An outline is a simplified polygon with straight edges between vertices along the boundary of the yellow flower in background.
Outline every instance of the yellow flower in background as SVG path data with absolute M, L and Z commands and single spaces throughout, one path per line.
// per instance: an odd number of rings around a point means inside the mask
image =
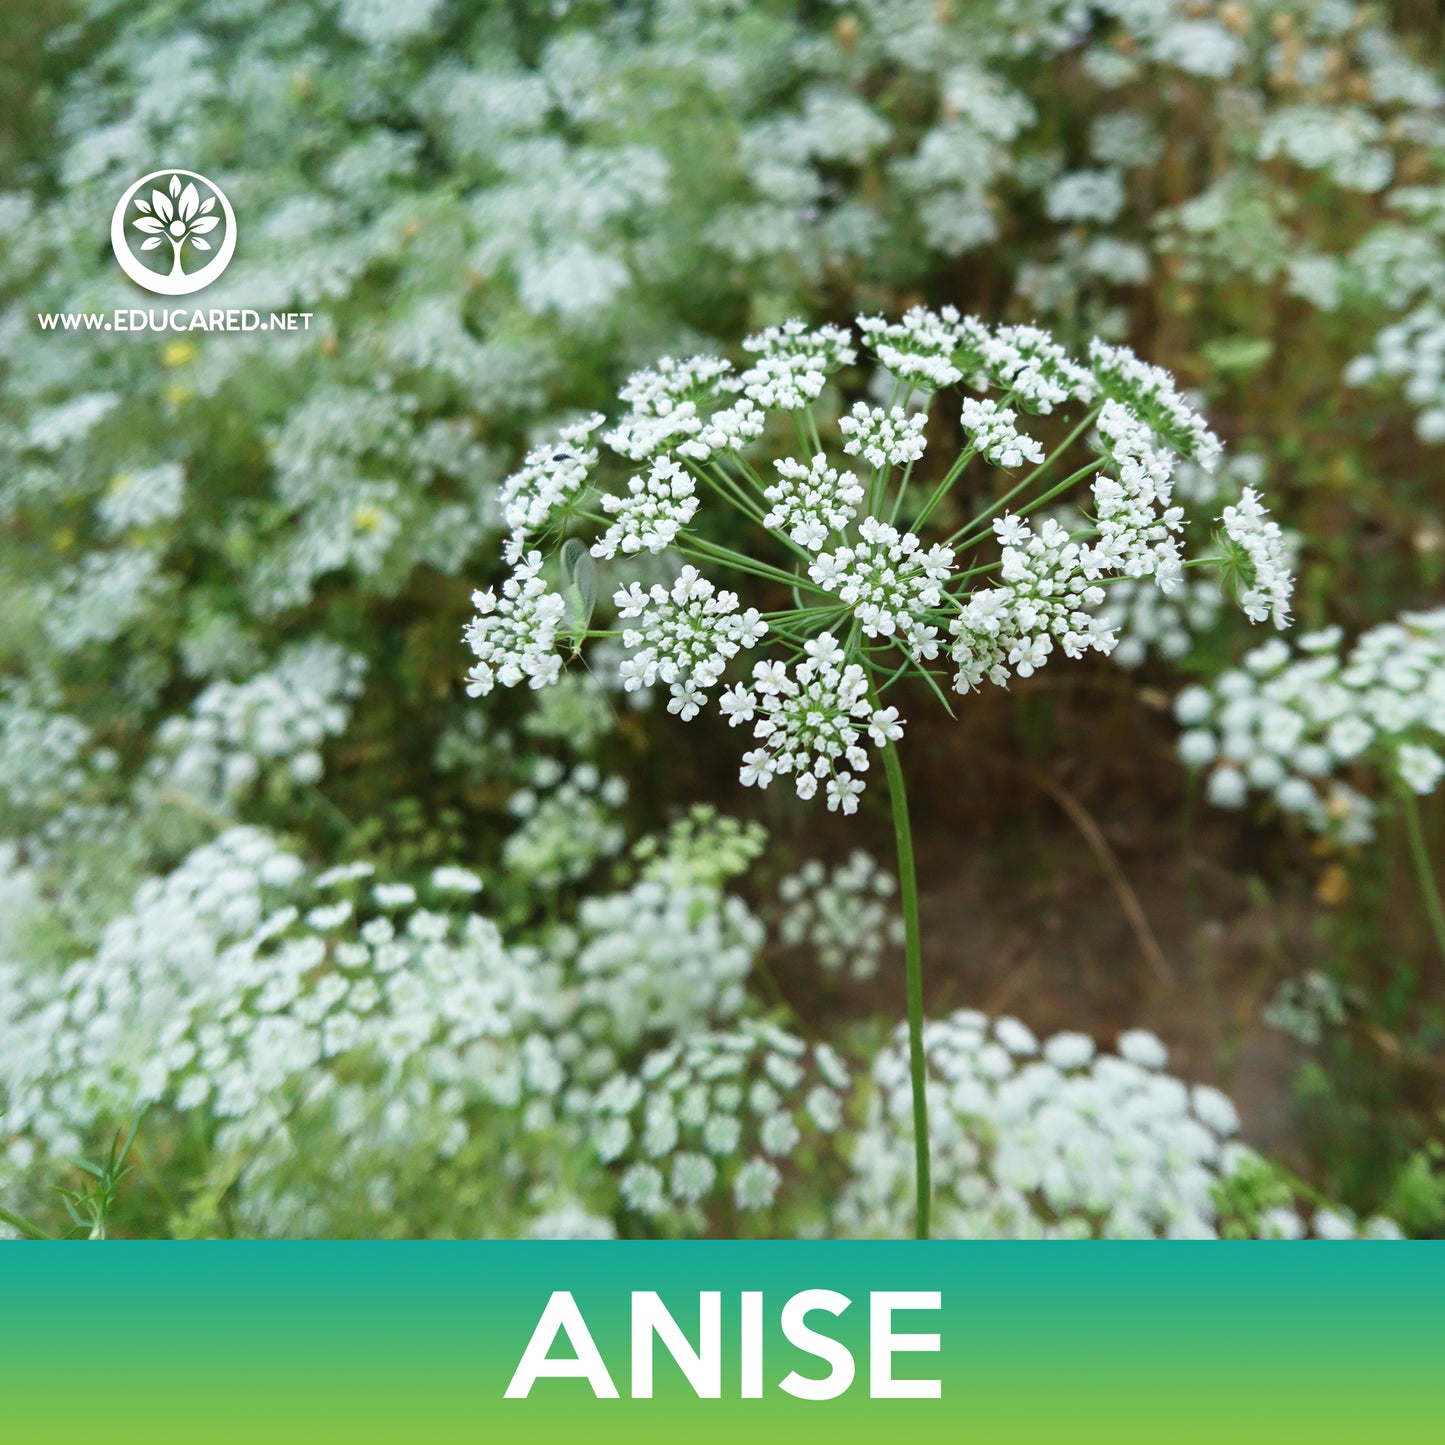
M 384 516 L 380 509 L 372 504 L 363 504 L 356 509 L 353 518 L 353 525 L 358 532 L 369 535 L 378 531 L 384 523 Z

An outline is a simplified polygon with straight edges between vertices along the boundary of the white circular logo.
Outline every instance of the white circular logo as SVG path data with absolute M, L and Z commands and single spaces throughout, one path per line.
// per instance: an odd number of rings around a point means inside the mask
M 169 168 L 142 177 L 125 192 L 114 211 L 111 226 L 111 243 L 115 256 L 127 276 L 143 288 L 160 295 L 179 296 L 196 292 L 218 279 L 231 261 L 237 241 L 235 216 L 227 197 L 214 183 L 195 172 Z

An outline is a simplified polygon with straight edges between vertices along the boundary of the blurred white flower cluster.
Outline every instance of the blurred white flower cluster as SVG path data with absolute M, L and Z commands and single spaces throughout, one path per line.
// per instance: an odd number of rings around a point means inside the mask
M 635 851 L 643 875 L 627 889 L 583 897 L 571 922 L 507 934 L 488 915 L 488 891 L 471 868 L 439 865 L 413 883 L 384 881 L 367 861 L 316 871 L 259 829 L 234 828 L 143 886 L 91 955 L 47 976 L 12 960 L 13 947 L 36 912 L 34 881 L 12 856 L 0 857 L 0 1145 L 0 1190 L 10 1197 L 113 1122 L 145 1112 L 142 1137 L 198 1195 L 172 1229 L 272 1236 L 502 1232 L 544 1237 L 609 1237 L 616 1224 L 665 1234 L 888 1234 L 906 1225 L 913 1152 L 903 1044 L 887 1045 L 871 1063 L 766 1022 L 746 990 L 766 929 L 721 883 L 749 867 L 758 840 L 714 815 L 698 813 Z M 1238 1120 L 1225 1095 L 1166 1076 L 1160 1041 L 1136 1030 L 1120 1039 L 1119 1056 L 1098 1057 L 1085 1035 L 1062 1034 L 1041 1046 L 1020 1022 L 965 1012 L 927 1027 L 934 1170 L 944 1232 L 972 1235 L 1193 1235 L 1215 1231 L 1330 1237 L 1356 1232 L 1339 1211 L 1300 1215 L 1290 1185 L 1232 1139 Z M 815 954 L 821 966 L 866 976 L 897 942 L 891 880 L 861 851 L 832 871 L 810 864 L 782 885 L 781 941 Z M 1245 1166 L 1258 1171 L 1271 1205 L 1252 1213 L 1220 1193 Z
M 324 641 L 312 641 L 288 648 L 269 669 L 239 684 L 222 681 L 211 684 L 195 699 L 188 716 L 170 718 L 156 731 L 157 757 L 151 763 L 157 782 L 220 808 L 228 807 L 263 775 L 269 765 L 278 763 L 295 786 L 318 784 L 324 775 L 321 745 L 346 731 L 353 703 L 362 692 L 367 660 Z
M 875 976 L 884 960 L 898 958 L 903 942 L 902 921 L 896 907 L 897 881 L 864 850 L 855 849 L 844 863 L 829 868 L 816 858 L 782 880 L 777 888 L 780 911 L 777 934 L 784 944 L 807 949 L 824 970 L 862 980 Z
M 1373 1219 L 1361 1226 L 1337 1210 L 1302 1211 L 1278 1202 L 1241 1219 L 1230 1197 L 1230 1180 L 1258 1165 L 1257 1155 L 1234 1139 L 1240 1123 L 1229 1097 L 1208 1085 L 1189 1086 L 1165 1071 L 1168 1053 L 1156 1036 L 1140 1029 L 1120 1035 L 1117 1054 L 1099 1054 L 1089 1036 L 1062 1032 L 1041 1043 L 1019 1020 L 963 1010 L 925 1026 L 937 1234 L 945 1238 L 1213 1238 L 1224 1232 L 1272 1238 L 1398 1237 L 1389 1220 Z M 911 1207 L 913 1141 L 906 1038 L 879 1053 L 871 1069 L 874 1091 L 853 1151 L 853 1178 L 838 1205 L 837 1222 L 846 1234 L 895 1237 L 906 1228 Z
M 851 1080 L 842 1060 L 826 1043 L 810 1047 L 804 1041 L 771 1025 L 750 1023 L 731 1031 L 695 1034 L 646 1058 L 635 1075 L 617 1075 L 597 1091 L 591 1141 L 599 1157 L 620 1167 L 619 1192 L 626 1210 L 671 1230 L 699 1232 L 709 1204 L 733 1213 L 738 1233 L 752 1233 L 750 1216 L 766 1215 L 777 1203 L 787 1172 L 805 1171 L 794 1187 L 798 1208 L 814 1212 L 813 1228 L 826 1204 L 805 1173 L 841 1128 Z
M 1400 785 L 1419 795 L 1433 793 L 1445 772 L 1445 611 L 1410 613 L 1364 633 L 1347 649 L 1340 628 L 1298 636 L 1293 647 L 1279 639 L 1249 653 L 1239 668 L 1223 672 L 1210 685 L 1187 688 L 1175 701 L 1175 712 L 1184 729 L 1178 742 L 1181 759 L 1192 768 L 1207 769 L 1206 795 L 1220 807 L 1241 807 L 1251 792 L 1266 794 L 1279 809 L 1346 843 L 1364 843 L 1373 836 L 1374 790 Z

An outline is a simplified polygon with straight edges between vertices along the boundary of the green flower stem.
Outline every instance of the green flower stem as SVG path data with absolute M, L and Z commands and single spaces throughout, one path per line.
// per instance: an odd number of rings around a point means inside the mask
M 961 551 L 986 540 L 993 535 L 991 521 L 989 528 L 973 535 L 966 535 L 973 528 L 990 519 L 1016 495 L 1030 483 L 1031 477 L 1011 489 L 947 540 L 949 545 Z M 1075 472 L 1029 504 L 1019 509 L 1015 515 L 1021 517 L 1028 515 L 1066 491 L 1087 476 L 1101 469 L 1107 463 L 1107 458 L 1100 457 Z
M 764 480 L 745 455 L 739 451 L 731 449 L 727 454 L 735 463 L 742 474 L 755 489 L 761 498 L 766 500 L 765 495 L 768 484 Z
M 992 563 L 978 565 L 956 574 L 949 580 L 961 582 L 973 577 L 987 574 L 1001 569 L 1003 565 L 1002 558 Z M 944 591 L 942 595 L 961 610 L 961 599 L 973 589 L 961 588 L 956 592 Z
M 1052 467 L 1057 459 L 1094 423 L 1103 408 L 1097 407 L 1090 410 L 1047 458 L 1001 497 L 967 523 L 949 541 L 949 545 L 954 545 L 957 539 L 989 519 L 1012 499 L 1032 485 Z M 1026 509 L 1030 510 L 1055 496 L 1061 490 L 1103 464 L 1105 458 L 1100 458 L 1095 464 L 1081 470 Z
M 978 452 L 976 447 L 971 444 L 964 448 L 924 506 L 911 523 L 908 530 L 917 534 Z M 898 499 L 902 500 L 902 488 Z
M 890 525 L 896 526 L 905 500 L 907 495 L 915 462 L 910 460 L 905 467 L 899 482 L 893 505 L 890 512 L 889 521 Z
M 1051 455 L 1031 475 L 1030 480 L 1034 480 L 1051 466 L 1054 460 L 1064 454 L 1067 450 L 1097 419 L 1103 408 L 1101 404 L 1089 410 L 1059 445 L 1055 447 Z
M 816 619 L 829 618 L 848 611 L 846 607 L 839 605 L 825 606 L 798 607 L 772 612 L 764 612 L 760 614 L 763 620 L 770 622 L 788 619 L 800 620 L 809 624 L 815 624 Z
M 769 633 L 793 643 L 796 650 L 801 652 L 807 643 L 814 640 L 819 633 L 820 625 L 815 621 L 806 622 L 795 628 L 783 621 L 769 621 Z M 782 614 L 787 617 L 792 614 Z
M 918 533 L 967 466 L 980 453 L 976 443 L 969 441 L 923 509 L 915 518 L 909 528 L 914 534 Z M 1036 468 L 1007 495 L 1011 496 L 1028 486 L 1046 470 L 1051 462 L 1047 460 Z M 1001 410 L 1008 408 L 1016 396 L 1012 389 L 1001 398 L 998 404 Z M 1079 433 L 1080 427 L 1062 444 L 1065 448 Z M 895 522 L 898 508 L 895 504 L 894 515 Z M 900 490 L 899 503 L 903 499 Z
M 813 413 L 811 407 L 805 413 L 807 426 L 813 448 L 809 460 L 813 457 L 824 453 L 824 448 L 822 444 Z
M 45 1241 L 54 1241 L 59 1237 L 45 1231 L 22 1217 L 0 1207 L 0 1221 L 30 1238 Z
M 1413 790 L 1402 784 L 1399 790 L 1402 801 L 1412 858 L 1435 941 L 1443 959 L 1445 959 L 1445 904 L 1442 900 L 1439 883 L 1430 858 L 1418 802 Z
M 889 475 L 892 466 L 886 465 L 871 470 L 867 496 L 867 516 L 881 518 L 887 495 Z
M 791 574 L 729 549 L 710 543 L 697 536 L 687 535 L 685 544 L 679 540 L 674 549 L 685 555 L 694 553 L 702 558 L 729 566 L 739 571 L 822 595 L 831 595 L 795 574 Z
M 895 743 L 889 741 L 883 751 L 897 847 L 901 901 L 904 919 L 908 1026 L 916 1163 L 916 1238 L 929 1238 L 931 1196 L 929 1138 L 922 1035 L 923 1019 L 922 964 L 917 888 L 910 820 L 902 770 Z
M 890 672 L 886 666 L 874 662 L 865 656 L 860 657 L 863 667 L 875 676 L 885 676 L 885 680 L 876 687 L 880 698 L 905 674 L 915 665 L 910 658 L 905 658 L 902 664 Z
M 696 478 L 710 487 L 726 501 L 740 510 L 751 520 L 759 525 L 763 525 L 763 515 L 737 486 L 722 468 L 711 466 L 704 468 L 688 460 L 688 469 Z

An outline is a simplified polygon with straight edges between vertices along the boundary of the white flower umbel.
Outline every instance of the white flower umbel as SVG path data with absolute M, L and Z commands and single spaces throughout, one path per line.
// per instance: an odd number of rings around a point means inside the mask
M 283 652 L 273 666 L 241 683 L 215 681 L 198 696 L 187 715 L 170 718 L 156 731 L 157 752 L 147 772 L 156 781 L 218 809 L 227 808 L 268 776 L 291 787 L 318 784 L 324 772 L 321 748 L 327 739 L 342 734 L 350 720 L 352 703 L 362 693 L 365 660 L 325 641 L 299 643 Z
M 1284 536 L 1279 525 L 1271 520 L 1256 491 L 1248 486 L 1237 503 L 1225 507 L 1221 515 L 1225 536 L 1243 555 L 1248 580 L 1240 596 L 1241 605 L 1252 622 L 1262 622 L 1272 617 L 1276 627 L 1288 626 L 1294 583 Z
M 1036 440 L 1018 431 L 1015 426 L 1016 414 L 1011 408 L 1001 408 L 993 400 L 969 398 L 962 404 L 961 425 L 985 459 L 1005 469 L 1016 469 L 1026 461 L 1041 465 L 1045 459 L 1043 449 Z
M 919 460 L 924 453 L 926 442 L 924 434 L 928 414 L 922 411 L 910 413 L 895 405 L 887 412 L 880 408 L 870 408 L 863 402 L 858 402 L 838 422 L 839 431 L 845 438 L 843 450 L 850 455 L 860 455 L 873 467 L 906 466 Z
M 684 1035 L 734 1019 L 745 1007 L 745 984 L 766 934 L 762 925 L 740 900 L 705 885 L 670 886 L 659 881 L 643 880 L 622 893 L 584 899 L 579 910 L 575 954 L 569 960 L 582 1031 L 614 1048 L 631 1048 L 651 1034 Z
M 1445 912 L 1418 811 L 1417 796 L 1433 792 L 1445 775 L 1445 609 L 1410 614 L 1367 631 L 1346 651 L 1338 627 L 1297 638 L 1295 649 L 1279 638 L 1246 655 L 1242 667 L 1221 673 L 1210 685 L 1187 688 L 1176 700 L 1175 713 L 1183 728 L 1178 749 L 1187 766 L 1206 771 L 1205 796 L 1219 807 L 1241 807 L 1251 791 L 1268 795 L 1279 810 L 1346 845 L 1359 845 L 1373 837 L 1376 802 L 1356 787 L 1369 769 L 1378 791 L 1392 795 L 1404 815 L 1423 898 L 1441 953 L 1445 957 Z
M 734 1228 L 743 1234 L 775 1234 L 782 1219 L 795 1235 L 820 1228 L 825 1221 L 805 1214 L 827 1192 L 816 1187 L 820 1169 L 837 1170 L 840 1155 L 834 1140 L 841 1128 L 851 1080 L 840 1058 L 826 1043 L 813 1046 L 771 1025 L 749 1022 L 727 1032 L 699 1033 L 648 1056 L 635 1074 L 617 1074 L 596 1093 L 590 1130 L 593 1150 L 619 1174 L 619 1189 L 625 1209 L 655 1231 L 677 1235 L 703 1232 L 710 1212 L 735 1211 Z M 811 1178 L 815 1187 L 804 1193 L 795 1187 L 800 1179 Z
M 792 320 L 744 340 L 745 349 L 758 355 L 758 360 L 740 376 L 744 395 L 766 410 L 794 411 L 809 407 L 820 396 L 830 374 L 857 359 L 848 331 L 829 325 L 811 331 L 802 321 Z
M 646 594 L 635 582 L 627 592 L 620 591 L 613 597 L 620 618 L 636 623 L 623 631 L 623 644 L 632 654 L 620 669 L 626 690 L 649 687 L 659 680 L 669 685 L 671 695 L 669 710 L 687 720 L 697 714 L 707 690 L 716 685 L 728 663 L 741 649 L 756 646 L 768 630 L 755 608 L 739 614 L 737 594 L 718 590 L 692 566 L 685 566 L 669 592 L 657 583 Z
M 777 934 L 786 945 L 808 948 L 823 969 L 862 980 L 876 975 L 881 961 L 903 945 L 903 921 L 896 906 L 897 882 L 860 848 L 843 864 L 828 870 L 819 860 L 811 860 L 781 882 L 777 891 L 782 908 Z
M 1366 632 L 1347 650 L 1338 629 L 1298 637 L 1294 649 L 1280 639 L 1248 653 L 1240 668 L 1223 672 L 1207 687 L 1190 687 L 1176 699 L 1176 715 L 1184 728 L 1179 750 L 1187 763 L 1240 777 L 1239 799 L 1225 786 L 1223 802 L 1242 801 L 1246 790 L 1270 795 L 1281 810 L 1300 815 L 1313 827 L 1347 842 L 1365 841 L 1371 834 L 1369 814 L 1341 808 L 1335 790 L 1346 773 L 1357 783 L 1369 767 L 1383 786 L 1397 780 L 1414 794 L 1430 793 L 1442 777 L 1438 753 L 1445 748 L 1445 609 L 1410 614 Z
M 879 748 L 902 732 L 894 709 L 875 709 L 870 699 L 867 679 L 861 665 L 843 663 L 844 654 L 836 639 L 826 633 L 805 645 L 806 657 L 790 671 L 782 662 L 760 662 L 754 667 L 751 690 L 738 683 L 722 697 L 721 708 L 733 726 L 753 722 L 753 736 L 761 745 L 744 755 L 740 777 L 745 786 L 767 787 L 773 776 L 791 775 L 799 798 L 812 798 L 825 778 L 828 809 L 855 813 L 863 785 L 853 774 L 868 769 L 870 757 L 862 743 L 865 733 Z
M 869 516 L 860 523 L 856 543 L 819 556 L 810 566 L 808 576 L 823 589 L 837 594 L 852 610 L 865 637 L 898 636 L 906 639 L 906 649 L 914 659 L 936 657 L 938 632 L 924 620 L 942 604 L 942 587 L 952 572 L 953 552 L 941 543 L 925 550 L 917 537 Z
M 597 465 L 599 454 L 589 439 L 605 419 L 598 413 L 561 430 L 554 441 L 535 448 L 526 455 L 522 467 L 502 484 L 500 496 L 503 518 L 511 534 L 507 545 L 508 561 L 518 562 L 525 552 L 528 537 L 544 532 L 584 491 L 592 469 Z
M 667 448 L 697 437 L 705 425 L 700 405 L 714 401 L 732 372 L 731 364 L 720 358 L 702 356 L 680 360 L 664 356 L 651 368 L 635 373 L 618 395 L 632 409 L 604 439 L 619 454 L 635 461 L 648 459 Z
M 580 764 L 567 776 L 550 766 L 550 758 L 532 767 L 531 786 L 517 790 L 508 801 L 508 811 L 522 822 L 503 844 L 502 861 L 510 874 L 527 879 L 531 889 L 551 890 L 581 880 L 599 861 L 618 855 L 627 840 L 617 813 L 627 797 L 626 783 L 619 777 L 603 778 L 591 763 Z
M 645 551 L 656 554 L 668 548 L 698 510 L 694 480 L 678 462 L 666 456 L 655 459 L 646 477 L 636 476 L 630 480 L 626 495 L 605 494 L 601 499 L 602 510 L 619 518 L 592 547 L 592 555 L 610 560 L 620 550 L 627 555 Z
M 647 460 L 649 470 L 613 493 L 602 482 L 558 511 L 568 529 L 550 592 L 534 549 L 497 597 L 483 592 L 469 638 L 478 657 L 471 690 L 555 681 L 557 660 L 543 657 L 549 643 L 622 645 L 622 685 L 637 692 L 666 682 L 672 711 L 686 721 L 700 713 L 715 690 L 720 713 L 753 736 L 741 759 L 740 782 L 760 788 L 789 777 L 797 794 L 845 814 L 857 813 L 873 757 L 881 754 L 893 808 L 920 1110 L 922 1099 L 920 960 L 911 844 L 897 744 L 904 734 L 903 709 L 885 694 L 910 677 L 940 696 L 1032 674 L 1053 658 L 1112 651 L 1116 635 L 1098 611 L 1113 580 L 1147 579 L 1165 593 L 1179 589 L 1186 561 L 1187 520 L 1171 494 L 1177 464 L 1213 467 L 1220 445 L 1165 374 L 1120 349 L 1097 344 L 1085 365 L 1036 326 L 990 327 L 953 309 L 918 308 L 897 321 L 865 316 L 857 324 L 889 395 L 886 407 L 824 395 L 859 357 L 849 331 L 790 320 L 744 342 L 751 363 L 738 373 L 721 357 L 661 362 L 634 377 L 622 394 L 630 412 L 604 440 L 629 463 Z M 677 569 L 673 586 L 624 579 L 612 593 L 617 627 L 590 623 L 598 587 L 586 549 L 603 564 L 644 552 Z M 965 445 L 922 478 L 927 409 L 905 406 L 959 383 Z M 1266 546 L 1235 572 L 1247 591 L 1283 595 L 1288 581 Z M 1028 515 L 1074 491 L 1076 530 Z M 919 1149 L 919 1225 L 927 1232 L 926 1155 Z M 642 1165 L 632 1184 L 639 1198 L 654 1198 L 658 1181 Z M 862 479 L 840 465 L 832 446 L 870 465 Z M 1036 438 L 1015 425 L 1020 412 L 1042 417 Z M 752 594 L 721 590 L 718 574 Z M 1230 567 L 1231 556 L 1199 559 Z
M 921 388 L 935 390 L 955 384 L 965 376 L 954 360 L 967 326 L 982 331 L 970 317 L 966 321 L 954 307 L 945 306 L 938 312 L 915 306 L 897 324 L 889 324 L 884 317 L 859 317 L 859 327 L 880 363 L 895 377 Z
M 676 554 L 688 569 L 678 587 L 617 591 L 624 651 L 621 676 L 631 689 L 668 682 L 675 713 L 692 718 L 742 647 L 766 642 L 785 656 L 723 692 L 722 710 L 735 724 L 766 714 L 761 743 L 743 762 L 746 783 L 793 773 L 807 798 L 827 776 L 826 801 L 852 812 L 862 787 L 858 724 L 880 709 L 879 695 L 904 676 L 928 673 L 947 631 L 958 691 L 1033 673 L 1053 656 L 1112 650 L 1115 632 L 1098 614 L 1109 580 L 1148 578 L 1165 593 L 1179 588 L 1185 563 L 1183 509 L 1172 502 L 1172 476 L 1180 460 L 1212 466 L 1219 443 L 1166 376 L 1123 349 L 1096 344 L 1085 367 L 1037 327 L 990 327 L 957 311 L 914 308 L 898 322 L 862 317 L 858 325 L 875 357 L 905 385 L 934 389 L 961 381 L 1005 393 L 999 398 L 966 397 L 961 406 L 968 443 L 929 494 L 915 490 L 927 413 L 855 405 L 836 425 L 845 450 L 872 464 L 867 482 L 831 463 L 811 408 L 833 374 L 856 358 L 846 331 L 789 322 L 748 339 L 755 363 L 739 374 L 721 357 L 663 361 L 634 377 L 622 393 L 632 413 L 606 440 L 630 459 L 647 457 L 650 468 L 619 493 L 600 490 L 595 509 L 569 492 L 566 506 L 575 523 L 599 528 L 590 548 L 600 561 L 638 552 Z M 558 673 L 541 654 L 562 635 L 567 602 L 541 582 L 541 555 L 533 551 L 497 597 L 483 592 L 469 638 L 480 659 L 471 688 L 550 682 Z M 1027 464 L 1033 469 L 945 540 L 929 540 L 924 529 L 974 469 Z M 802 456 L 774 456 L 759 469 L 750 457 L 753 428 L 692 445 L 745 401 L 758 415 L 779 411 L 807 448 Z M 1253 529 L 1249 563 L 1238 571 L 1252 614 L 1258 593 L 1285 598 L 1290 579 L 1270 543 L 1272 523 Z M 708 576 L 716 567 L 794 594 L 791 609 L 750 613 Z M 1016 407 L 1047 414 L 1073 403 L 1086 409 L 1053 453 L 1015 427 Z M 1028 511 L 1086 481 L 1091 504 L 1074 533 L 1024 520 Z M 725 506 L 766 533 L 764 546 L 740 552 L 711 520 Z M 1086 443 L 1092 426 L 1095 446 L 1061 482 L 1045 483 L 1073 443 Z M 839 655 L 824 675 L 810 651 L 824 636 Z M 1001 548 L 997 564 L 976 563 L 977 547 L 991 541 Z M 639 445 L 639 427 L 659 420 L 669 428 Z M 1258 495 L 1248 488 L 1238 506 L 1253 517 Z M 747 627 L 722 619 L 733 612 L 752 619 Z M 906 528 L 901 513 L 911 501 L 917 514 Z
M 619 395 L 632 409 L 604 439 L 616 453 L 633 461 L 646 460 L 671 451 L 691 462 L 706 462 L 717 452 L 739 450 L 762 435 L 767 412 L 750 396 L 736 396 L 743 383 L 733 372 L 732 363 L 717 357 L 697 356 L 679 361 L 664 357 L 652 367 L 634 374 Z
M 511 688 L 525 679 L 532 688 L 539 688 L 557 680 L 561 673 L 561 660 L 554 649 L 566 612 L 564 598 L 548 589 L 540 574 L 544 559 L 534 550 L 518 563 L 512 576 L 503 585 L 500 599 L 492 588 L 472 594 L 477 614 L 465 631 L 465 640 L 478 660 L 467 674 L 469 696 L 487 695 L 498 682 Z
M 1184 508 L 1170 506 L 1175 453 L 1156 445 L 1146 423 L 1120 403 L 1111 399 L 1101 407 L 1098 423 L 1101 450 L 1112 464 L 1112 472 L 1097 477 L 1091 486 L 1099 539 L 1086 549 L 1083 559 L 1091 579 L 1113 571 L 1129 577 L 1153 576 L 1162 590 L 1171 592 L 1180 580 L 1182 562 L 1176 536 L 1184 522 Z
M 1018 1020 L 961 1010 L 924 1028 L 938 1233 L 961 1238 L 1212 1238 L 1224 1233 L 1276 1238 L 1290 1221 L 1291 1238 L 1311 1233 L 1311 1215 L 1294 1201 L 1254 1215 L 1238 1215 L 1229 1199 L 1229 1181 L 1263 1163 L 1235 1138 L 1240 1123 L 1232 1102 L 1214 1087 L 1187 1083 L 1164 1072 L 1168 1052 L 1155 1036 L 1139 1029 L 1120 1035 L 1117 1054 L 1101 1054 L 1084 1034 L 1064 1033 L 1042 1043 Z M 914 1149 L 906 1032 L 900 1028 L 896 1040 L 875 1058 L 868 1118 L 853 1147 L 853 1179 L 838 1201 L 834 1224 L 842 1235 L 895 1237 L 907 1225 Z M 1316 1238 L 1336 1237 L 1339 1214 L 1313 1219 Z M 1360 1228 L 1347 1220 L 1350 1238 Z
M 975 324 L 970 337 L 977 336 L 984 375 L 1019 401 L 1026 410 L 1046 415 L 1071 401 L 1091 402 L 1099 390 L 1097 380 L 1088 369 L 1078 364 L 1047 332 L 1032 326 L 999 327 L 991 334 Z
M 1211 471 L 1223 448 L 1201 415 L 1180 396 L 1169 373 L 1138 358 L 1128 347 L 1112 346 L 1096 339 L 1091 345 L 1089 355 L 1094 377 L 1106 395 L 1126 407 L 1179 455 L 1190 457 Z
M 766 527 L 785 533 L 792 541 L 812 552 L 821 550 L 831 535 L 842 536 L 864 498 L 864 489 L 854 474 L 829 467 L 825 456 L 820 453 L 807 465 L 790 458 L 780 458 L 774 464 L 780 479 L 764 489 L 763 497 L 772 507 L 762 520 Z
M 1091 649 L 1108 655 L 1116 640 L 1109 625 L 1090 611 L 1104 601 L 1105 591 L 1087 580 L 1084 551 L 1055 520 L 1047 521 L 1039 534 L 1015 517 L 1006 517 L 993 523 L 998 539 L 1004 543 L 1000 586 L 974 593 L 950 625 L 953 642 L 950 654 L 957 667 L 953 685 L 961 693 L 979 686 L 984 678 L 1005 686 L 1011 674 L 1027 678 L 1046 663 L 1057 639 L 1066 655 L 1076 659 Z
M 350 1226 L 374 1234 L 408 1218 L 393 1192 L 403 1175 L 424 1185 L 417 1220 L 435 1218 L 435 1174 L 477 1136 L 519 1152 L 522 1139 L 552 1126 L 564 1071 L 543 1025 L 557 1010 L 553 977 L 529 949 L 509 950 L 494 924 L 453 900 L 441 912 L 416 905 L 417 890 L 403 882 L 372 885 L 355 869 L 333 870 L 326 883 L 257 829 L 232 829 L 190 855 L 172 874 L 146 882 L 94 951 L 59 974 L 32 975 L 22 990 L 0 977 L 0 1097 L 5 1103 L 0 1155 L 73 1156 L 98 1127 L 153 1106 L 155 1116 L 182 1122 L 188 1150 L 203 1139 L 214 1167 L 226 1168 L 234 1228 L 240 1233 L 333 1235 L 348 1230 L 347 1198 L 364 1182 L 374 1206 Z

